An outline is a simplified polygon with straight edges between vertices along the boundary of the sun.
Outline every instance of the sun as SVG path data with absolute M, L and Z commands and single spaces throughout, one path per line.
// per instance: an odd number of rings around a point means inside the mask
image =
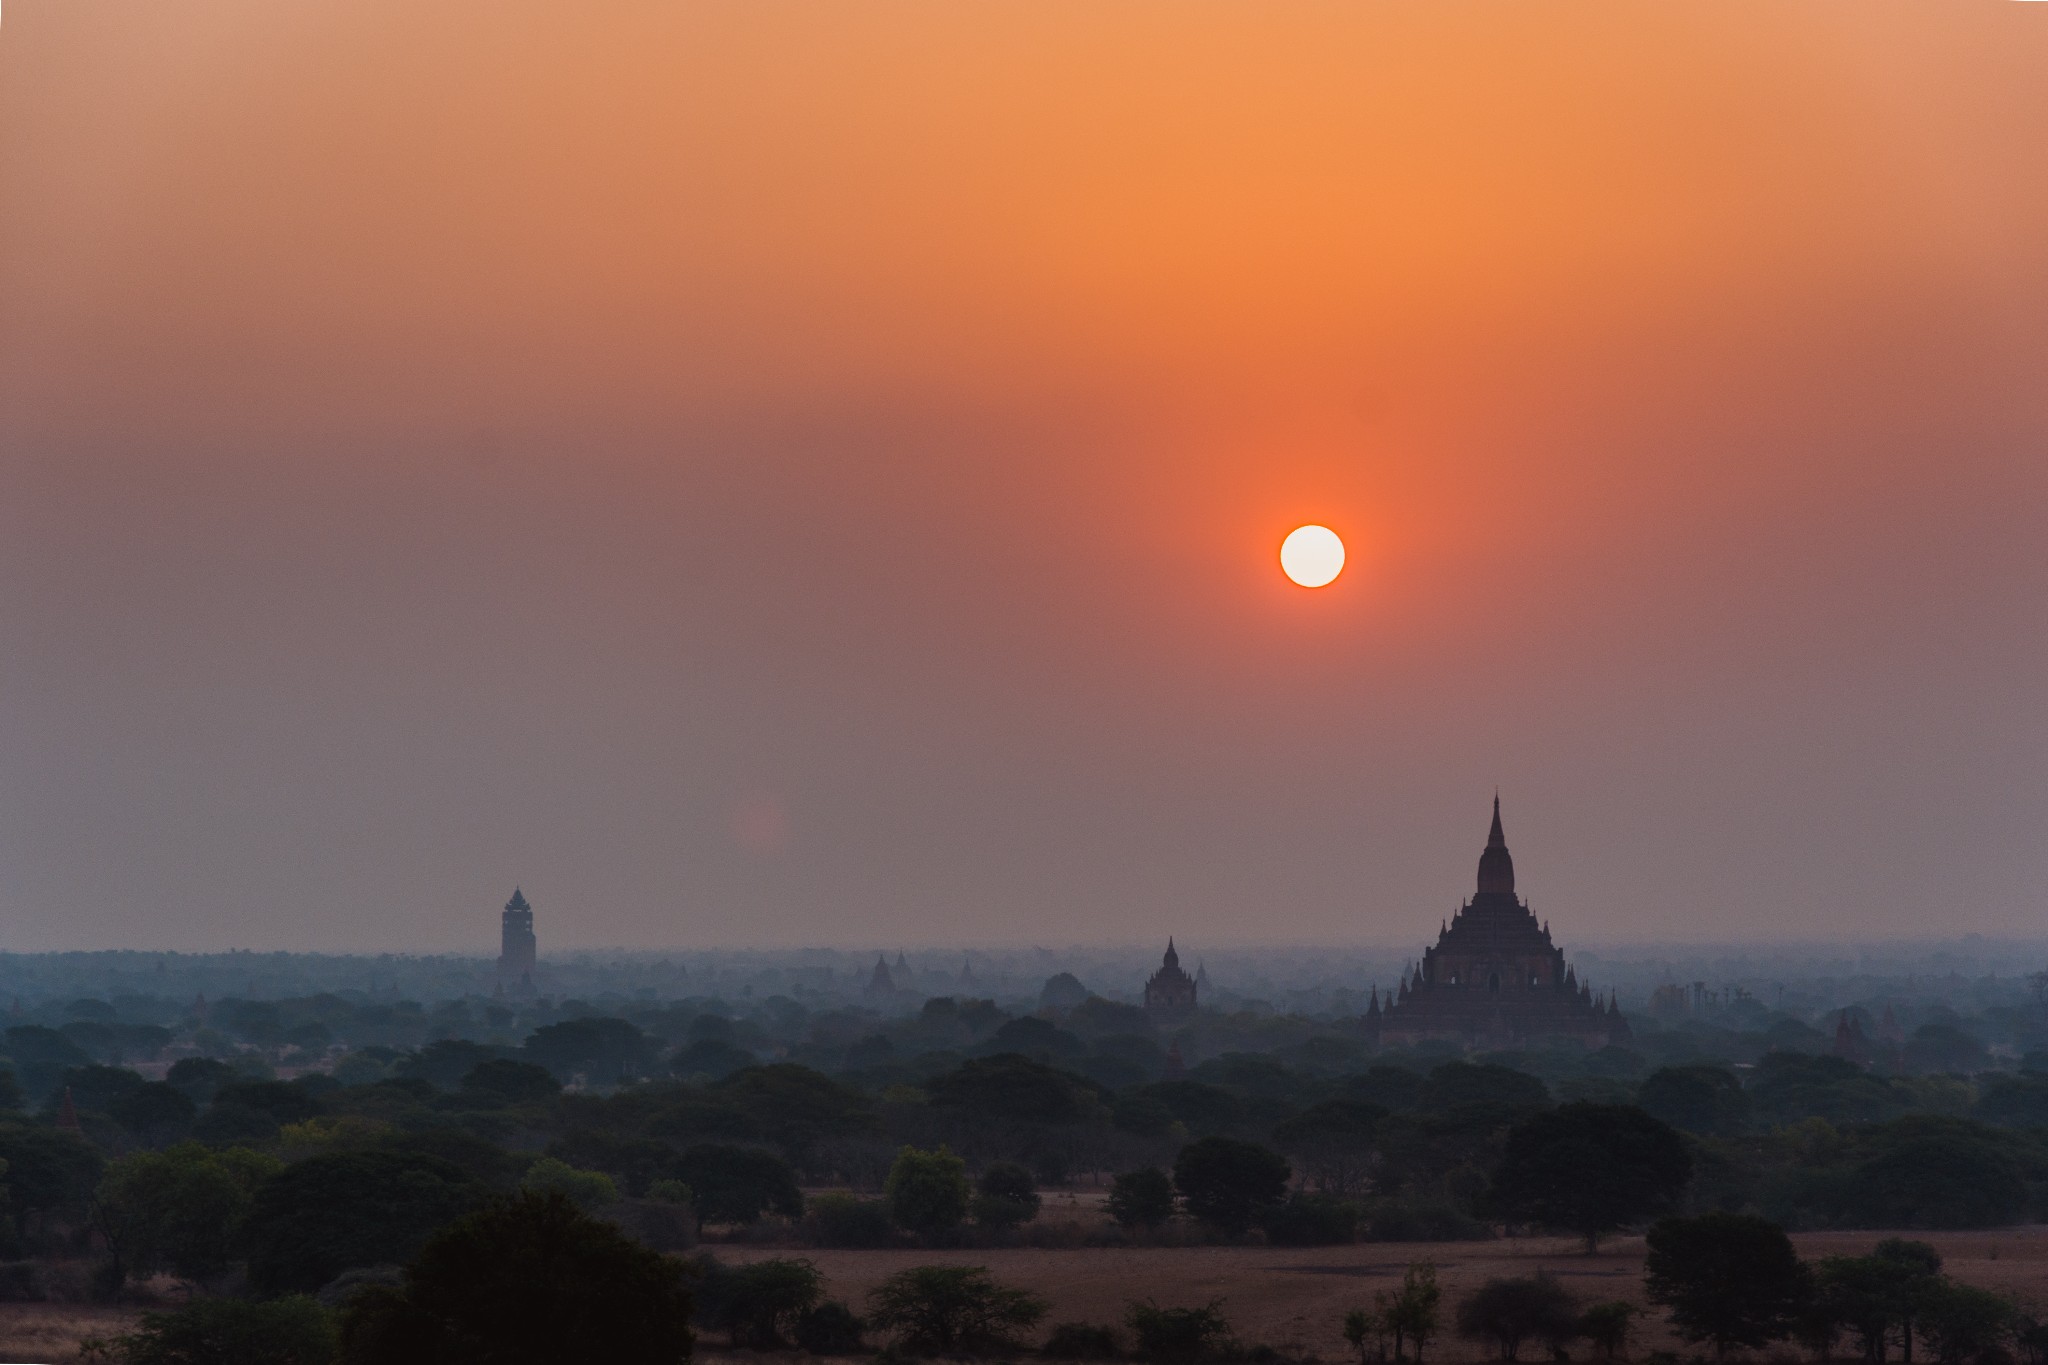
M 1280 548 L 1280 563 L 1287 577 L 1300 586 L 1317 589 L 1328 585 L 1341 574 L 1345 561 L 1345 548 L 1341 539 L 1327 527 L 1312 524 L 1299 527 L 1287 535 Z

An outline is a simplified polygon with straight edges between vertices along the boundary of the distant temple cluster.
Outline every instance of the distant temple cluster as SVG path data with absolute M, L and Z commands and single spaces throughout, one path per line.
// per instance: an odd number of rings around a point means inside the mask
M 1479 861 L 1476 891 L 1442 927 L 1437 941 L 1403 972 L 1397 988 L 1383 995 L 1375 985 L 1362 1021 L 1365 1039 L 1374 1045 L 1446 1041 L 1490 1049 L 1514 1047 L 1545 1039 L 1571 1039 L 1593 1048 L 1629 1043 L 1632 1034 L 1612 991 L 1603 999 L 1579 978 L 1543 924 L 1519 895 L 1496 795 L 1488 839 Z M 1195 1020 L 1208 982 L 1200 963 L 1192 975 L 1183 967 L 1175 941 L 1169 937 L 1161 964 L 1142 986 L 1143 1010 L 1160 1025 L 1175 1028 Z M 517 887 L 503 910 L 498 993 L 531 997 L 536 992 L 537 950 L 533 909 Z M 862 986 L 866 999 L 877 1007 L 951 987 L 964 996 L 981 988 L 968 961 L 950 984 L 940 972 L 915 972 L 899 949 L 893 964 L 880 953 Z M 1898 1046 L 1898 1028 L 1888 1011 L 1873 1040 L 1846 1013 L 1838 1024 L 1834 1051 L 1859 1062 Z M 1720 1005 L 1720 995 L 1695 982 L 1691 989 L 1670 984 L 1658 991 L 1652 1007 L 1664 1013 L 1701 1012 Z M 1090 992 L 1068 972 L 1047 980 L 1040 1006 L 1054 1011 L 1074 1008 L 1088 1001 Z M 1178 1075 L 1182 1066 L 1177 1042 L 1168 1056 L 1168 1073 Z
M 1366 1015 L 1367 1036 L 1374 1042 L 1410 1043 L 1439 1038 L 1499 1048 L 1543 1038 L 1572 1038 L 1594 1048 L 1629 1042 L 1630 1030 L 1611 991 L 1604 1002 L 1565 962 L 1563 950 L 1552 943 L 1550 932 L 1515 893 L 1515 875 L 1495 797 L 1490 835 L 1479 862 L 1476 893 L 1441 930 L 1438 940 L 1409 971 L 1383 1006 L 1375 988 Z

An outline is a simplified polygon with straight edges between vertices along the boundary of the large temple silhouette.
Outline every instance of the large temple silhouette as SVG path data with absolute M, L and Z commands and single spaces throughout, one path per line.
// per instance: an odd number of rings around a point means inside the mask
M 1446 1040 L 1499 1048 L 1547 1038 L 1572 1038 L 1594 1048 L 1627 1042 L 1631 1033 L 1611 993 L 1603 1003 L 1566 963 L 1563 950 L 1552 943 L 1547 923 L 1540 924 L 1525 901 L 1516 896 L 1514 866 L 1506 844 L 1496 795 L 1490 833 L 1479 863 L 1476 893 L 1443 928 L 1439 938 L 1382 1004 L 1375 988 L 1366 1017 L 1367 1034 L 1377 1042 L 1394 1043 Z

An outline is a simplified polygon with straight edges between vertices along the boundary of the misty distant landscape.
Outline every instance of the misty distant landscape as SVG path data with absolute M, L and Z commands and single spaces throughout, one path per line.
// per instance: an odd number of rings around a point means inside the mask
M 0 31 L 0 1360 L 38 1365 L 1615 1365 L 2048 1365 L 2048 4 L 1138 0 L 6 0 Z

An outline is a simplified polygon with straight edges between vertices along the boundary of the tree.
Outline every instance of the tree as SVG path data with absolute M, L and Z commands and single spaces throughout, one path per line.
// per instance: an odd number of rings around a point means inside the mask
M 406 1270 L 400 1287 L 360 1290 L 343 1312 L 342 1365 L 555 1365 L 569 1360 L 632 1361 L 639 1365 L 684 1365 L 695 1343 L 689 1324 L 693 1307 L 682 1263 L 641 1246 L 610 1225 L 581 1212 L 560 1195 L 526 1193 L 493 1201 L 430 1238 Z
M 145 1142 L 159 1142 L 184 1133 L 191 1125 L 197 1114 L 197 1105 L 185 1093 L 165 1082 L 151 1082 L 132 1088 L 110 1100 L 107 1106 L 107 1114 L 135 1137 Z
M 1673 1325 L 1686 1341 L 1711 1341 L 1718 1357 L 1724 1357 L 1730 1345 L 1756 1349 L 1790 1334 L 1811 1292 L 1811 1276 L 1780 1227 L 1754 1215 L 1712 1213 L 1693 1218 L 1666 1218 L 1652 1227 L 1647 1235 L 1646 1286 L 1650 1300 L 1666 1308 Z
M 187 1141 L 162 1152 L 139 1152 L 110 1164 L 96 1194 L 95 1221 L 108 1242 L 119 1277 L 167 1270 L 182 1278 L 204 1283 L 224 1274 L 236 1260 L 235 1237 L 258 1185 L 284 1168 L 278 1160 L 246 1149 L 213 1150 Z
M 1232 1354 L 1230 1325 L 1222 1312 L 1223 1299 L 1215 1299 L 1201 1306 L 1162 1308 L 1152 1301 L 1130 1303 L 1125 1321 L 1132 1329 L 1140 1355 L 1161 1365 L 1192 1365 L 1198 1361 Z
M 479 1206 L 489 1191 L 453 1164 L 433 1157 L 376 1151 L 362 1151 L 311 1157 L 283 1170 L 257 1188 L 244 1227 L 251 1283 L 260 1293 L 313 1292 L 348 1268 L 402 1262 L 415 1253 L 430 1234 Z
M 1490 1279 L 1459 1305 L 1455 1318 L 1459 1335 L 1469 1339 L 1495 1342 L 1501 1360 L 1514 1362 L 1524 1341 L 1537 1338 L 1558 1349 L 1579 1334 L 1575 1299 L 1549 1274 L 1540 1272 L 1532 1277 Z
M 1013 1122 L 1068 1123 L 1080 1118 L 1087 1082 L 1014 1052 L 971 1060 L 925 1083 L 933 1104 L 991 1120 Z
M 213 1100 L 216 1105 L 237 1104 L 266 1114 L 278 1125 L 303 1122 L 325 1111 L 309 1091 L 296 1083 L 258 1080 L 240 1082 L 220 1087 Z
M 1281 1150 L 1297 1160 L 1320 1192 L 1341 1197 L 1364 1193 L 1377 1160 L 1380 1130 L 1389 1113 L 1382 1107 L 1357 1100 L 1335 1099 L 1320 1103 L 1275 1127 L 1272 1137 Z
M 1730 1136 L 1740 1132 L 1748 1119 L 1749 1099 L 1735 1075 L 1723 1067 L 1709 1066 L 1665 1067 L 1650 1075 L 1637 1090 L 1637 1104 L 1652 1116 L 1676 1128 L 1699 1135 Z
M 1929 1243 L 1895 1237 L 1881 1240 L 1872 1252 L 1873 1256 L 1899 1267 L 1905 1282 L 1902 1334 L 1902 1354 L 1905 1361 L 1911 1363 L 1916 1319 L 1921 1302 L 1940 1283 L 1943 1260 L 1937 1249 Z
M 17 1124 L 0 1124 L 0 1161 L 4 1161 L 9 1202 L 17 1212 L 43 1216 L 84 1211 L 104 1171 L 104 1161 L 93 1147 L 73 1134 L 51 1129 Z
M 785 1332 L 793 1332 L 802 1318 L 821 1302 L 824 1279 L 808 1259 L 776 1257 L 740 1266 L 725 1266 L 708 1255 L 698 1258 L 699 1277 L 698 1306 L 700 1323 L 727 1331 L 734 1347 L 767 1350 L 785 1347 Z
M 790 1166 L 773 1152 L 762 1149 L 718 1144 L 705 1144 L 688 1148 L 676 1165 L 677 1175 L 691 1187 L 699 1219 L 709 1223 L 752 1224 L 771 1211 L 793 1219 L 803 1215 L 804 1200 Z
M 1870 1257 L 1831 1257 L 1819 1262 L 1816 1275 L 1816 1316 L 1829 1330 L 1853 1332 L 1866 1360 L 1882 1362 L 1894 1331 L 1900 1336 L 1909 1361 L 1919 1302 L 1940 1279 L 1940 1255 L 1929 1244 L 1894 1238 L 1884 1240 Z
M 912 1355 L 1001 1354 L 1015 1347 L 1014 1333 L 1035 1326 L 1047 1312 L 1046 1302 L 1029 1292 L 995 1283 L 984 1266 L 921 1266 L 894 1273 L 869 1295 L 871 1322 L 878 1328 L 895 1332 L 899 1348 Z
M 478 1063 L 461 1078 L 460 1089 L 465 1099 L 505 1105 L 535 1104 L 544 1103 L 560 1094 L 562 1086 L 547 1069 L 534 1063 L 505 1058 L 492 1058 Z
M 1166 1173 L 1154 1167 L 1116 1175 L 1106 1202 L 1107 1212 L 1124 1228 L 1153 1228 L 1165 1224 L 1174 1214 L 1175 1198 L 1171 1180 Z
M 1242 1237 L 1258 1213 L 1282 1200 L 1293 1172 L 1284 1157 L 1258 1144 L 1220 1136 L 1200 1139 L 1184 1147 L 1176 1158 L 1173 1181 L 1190 1214 L 1232 1237 Z
M 144 1315 L 137 1331 L 105 1343 L 106 1354 L 126 1365 L 333 1365 L 338 1339 L 333 1317 L 309 1296 L 291 1296 L 264 1302 L 217 1298 L 198 1298 L 172 1311 Z
M 522 1189 L 538 1193 L 553 1192 L 560 1194 L 581 1210 L 591 1212 L 618 1203 L 619 1196 L 616 1186 L 610 1176 L 598 1171 L 581 1170 L 552 1157 L 541 1157 L 530 1166 L 520 1183 Z
M 1940 1276 L 1922 1289 L 1916 1300 L 1918 1329 L 1941 1365 L 1956 1365 L 1967 1360 L 1992 1359 L 2014 1334 L 2020 1320 L 2016 1305 L 2000 1294 Z
M 712 1085 L 712 1094 L 738 1107 L 781 1147 L 785 1157 L 802 1165 L 816 1144 L 827 1139 L 851 1136 L 869 1130 L 874 1124 L 873 1108 L 867 1097 L 809 1068 L 789 1062 L 742 1068 Z
M 1590 1306 L 1579 1316 L 1578 1335 L 1592 1344 L 1605 1359 L 1612 1360 L 1626 1355 L 1627 1345 L 1633 1333 L 1634 1320 L 1641 1311 L 1636 1305 L 1625 1301 L 1611 1301 Z
M 1394 1339 L 1396 1361 L 1403 1359 L 1405 1343 L 1414 1342 L 1416 1362 L 1422 1362 L 1425 1345 L 1436 1334 L 1440 1321 L 1441 1289 L 1437 1282 L 1433 1263 L 1412 1263 L 1406 1268 L 1400 1290 L 1375 1294 L 1375 1305 L 1386 1330 Z
M 543 1026 L 529 1036 L 522 1047 L 528 1059 L 564 1081 L 581 1074 L 594 1083 L 608 1085 L 638 1077 L 650 1069 L 654 1045 L 635 1025 L 617 1018 L 581 1018 Z
M 975 1222 L 998 1230 L 1014 1228 L 1035 1218 L 1042 1204 L 1031 1170 L 1015 1163 L 1000 1162 L 989 1165 L 977 1183 L 977 1191 L 971 1205 Z
M 1347 1312 L 1344 1322 L 1343 1333 L 1347 1341 L 1359 1354 L 1361 1365 L 1385 1359 L 1386 1340 L 1388 1332 L 1384 1317 L 1379 1313 L 1363 1308 L 1356 1308 Z
M 907 1146 L 901 1148 L 886 1180 L 884 1193 L 896 1222 L 908 1231 L 928 1236 L 948 1231 L 960 1224 L 969 1207 L 970 1191 L 964 1162 L 944 1146 L 930 1152 Z
M 1634 1107 L 1580 1102 L 1529 1117 L 1510 1130 L 1503 1155 L 1492 1181 L 1494 1201 L 1510 1219 L 1569 1229 L 1585 1238 L 1588 1253 L 1596 1249 L 1599 1236 L 1670 1207 L 1690 1179 L 1693 1162 L 1684 1141 L 1674 1129 Z

